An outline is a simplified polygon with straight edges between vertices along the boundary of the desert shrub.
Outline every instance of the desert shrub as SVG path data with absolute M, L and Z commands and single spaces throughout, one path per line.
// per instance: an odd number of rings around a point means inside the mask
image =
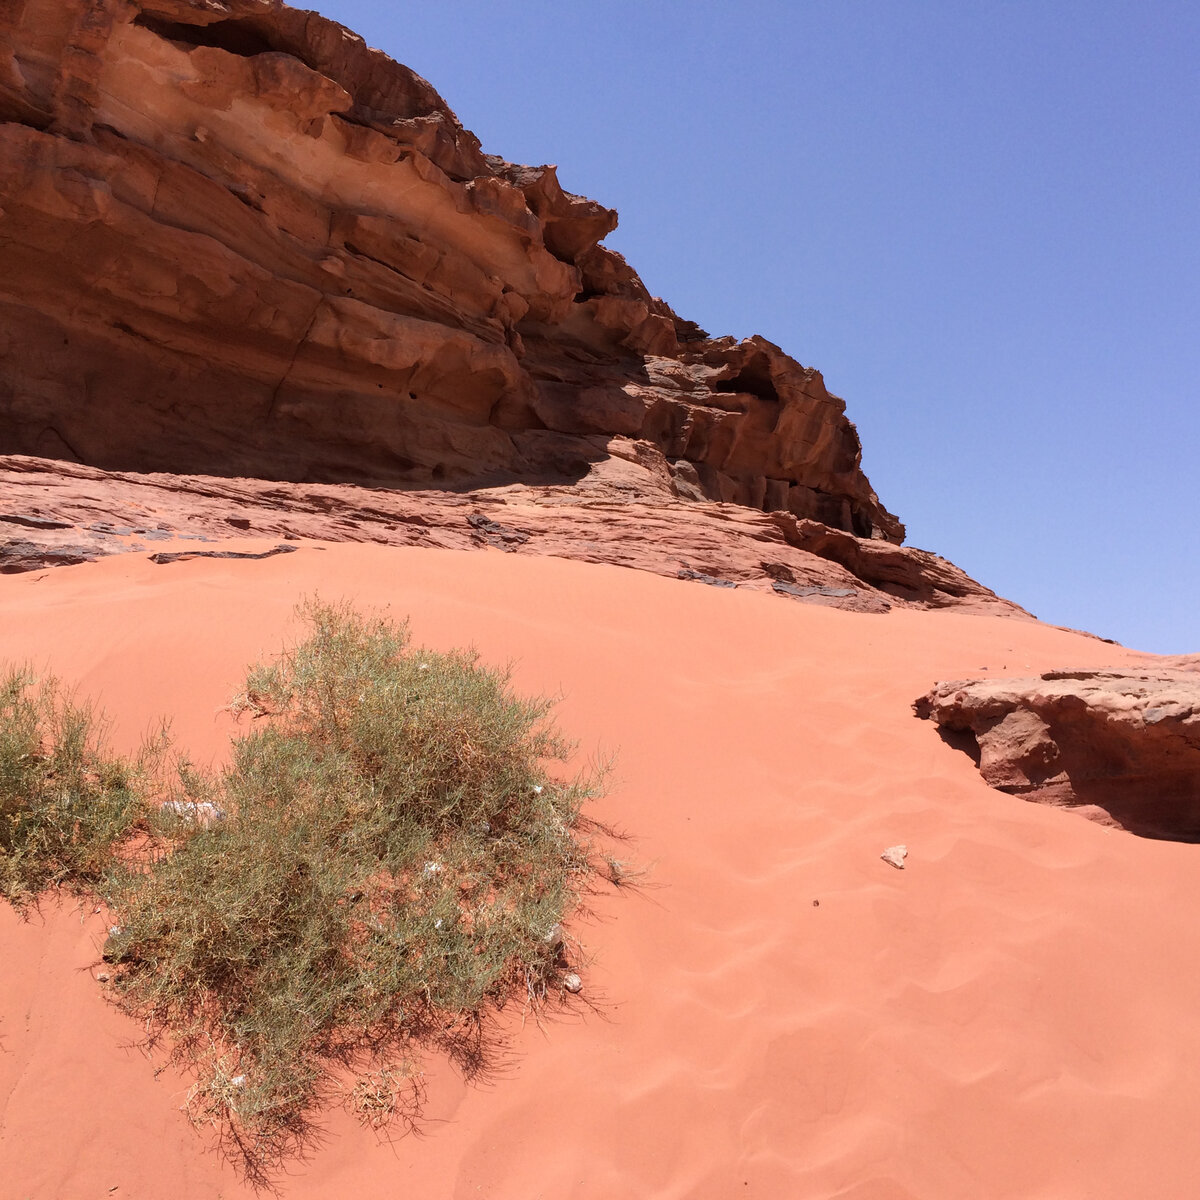
M 114 868 L 118 848 L 130 838 L 146 813 L 139 780 L 145 764 L 110 755 L 102 745 L 102 722 L 88 705 L 77 702 L 54 678 L 37 679 L 29 669 L 14 669 L 0 678 L 0 894 L 20 908 L 26 908 L 48 889 L 63 886 L 76 890 L 98 890 Z
M 114 924 L 103 951 L 116 1000 L 164 1036 L 173 1058 L 197 1071 L 187 1107 L 192 1119 L 219 1129 L 256 1180 L 303 1146 L 319 1108 L 338 1090 L 367 1123 L 411 1119 L 421 1096 L 419 1056 L 432 1047 L 446 1052 L 469 1077 L 486 1070 L 497 1047 L 488 1015 L 513 1000 L 535 1011 L 576 986 L 562 929 L 600 868 L 579 809 L 596 787 L 595 778 L 559 779 L 547 769 L 570 752 L 548 721 L 549 703 L 515 696 L 507 672 L 482 666 L 473 654 L 410 649 L 405 626 L 315 602 L 303 610 L 312 634 L 270 664 L 252 668 L 233 707 L 254 723 L 234 744 L 231 764 L 216 778 L 177 765 L 169 804 L 150 812 L 136 853 L 116 854 L 118 868 L 88 869 L 80 882 L 101 881 Z M 121 823 L 140 811 L 133 799 L 103 828 L 123 838 Z

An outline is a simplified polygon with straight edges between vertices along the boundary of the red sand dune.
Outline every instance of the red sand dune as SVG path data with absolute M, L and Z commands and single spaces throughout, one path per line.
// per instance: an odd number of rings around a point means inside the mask
M 249 660 L 278 648 L 297 597 L 315 592 L 411 615 L 414 638 L 440 647 L 473 642 L 489 661 L 514 659 L 520 688 L 563 693 L 559 722 L 586 749 L 619 752 L 618 775 L 596 814 L 636 833 L 658 887 L 642 896 L 607 897 L 583 937 L 597 955 L 585 985 L 607 1014 L 518 1031 L 511 1071 L 480 1089 L 433 1065 L 426 1134 L 383 1144 L 340 1111 L 329 1114 L 327 1140 L 282 1183 L 288 1197 L 596 1197 L 1100 1200 L 1194 1195 L 1200 1174 L 1196 1121 L 1200 1086 L 1200 847 L 1146 840 L 993 792 L 909 705 L 938 678 L 1140 661 L 1133 652 L 1039 624 L 945 612 L 849 613 L 595 565 L 494 553 L 305 545 L 297 553 L 257 562 L 199 560 L 155 567 L 142 555 L 0 580 L 0 658 L 32 659 L 101 698 L 126 746 L 158 715 L 174 714 L 176 739 L 200 760 L 222 755 L 232 726 L 219 712 Z M 101 918 L 65 906 L 27 924 L 0 908 L 0 1193 L 7 1198 L 230 1198 L 250 1193 L 178 1112 L 188 1082 L 130 1048 L 140 1030 L 106 1003 L 92 975 Z M 905 871 L 883 864 L 879 852 L 900 841 L 910 848 Z

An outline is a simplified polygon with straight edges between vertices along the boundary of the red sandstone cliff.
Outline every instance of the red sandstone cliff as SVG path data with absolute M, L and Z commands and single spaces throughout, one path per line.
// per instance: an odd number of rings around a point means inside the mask
M 487 155 L 428 83 L 331 20 L 269 0 L 5 0 L 0 22 L 0 452 L 68 459 L 104 468 L 381 485 L 577 479 L 615 452 L 657 465 L 677 495 L 787 512 L 865 537 L 901 542 L 904 528 L 879 502 L 861 470 L 858 434 L 818 375 L 763 339 L 712 339 L 650 294 L 622 257 L 599 244 L 616 225 L 616 213 L 561 189 L 553 167 L 519 167 Z

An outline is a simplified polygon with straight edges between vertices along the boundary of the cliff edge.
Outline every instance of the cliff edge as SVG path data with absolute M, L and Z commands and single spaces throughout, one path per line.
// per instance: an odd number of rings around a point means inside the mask
M 820 378 L 764 339 L 711 338 L 650 294 L 630 265 L 600 242 L 617 224 L 616 212 L 562 189 L 553 166 L 525 167 L 486 154 L 429 83 L 330 19 L 268 0 L 19 0 L 0 11 L 0 452 L 66 459 L 102 468 L 392 486 L 579 478 L 611 454 L 614 440 L 639 442 L 660 458 L 677 495 L 787 512 L 863 537 L 901 542 L 904 528 L 880 503 L 861 469 L 858 433 Z

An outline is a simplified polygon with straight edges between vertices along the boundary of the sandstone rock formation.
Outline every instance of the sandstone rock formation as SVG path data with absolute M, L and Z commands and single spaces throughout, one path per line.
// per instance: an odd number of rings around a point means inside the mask
M 384 486 L 573 481 L 614 456 L 652 461 L 677 498 L 731 502 L 847 534 L 838 553 L 860 560 L 862 540 L 902 541 L 903 527 L 878 501 L 861 469 L 858 434 L 820 378 L 764 339 L 711 338 L 650 294 L 624 258 L 600 245 L 618 219 L 613 211 L 562 189 L 553 167 L 519 167 L 486 154 L 427 82 L 329 19 L 270 0 L 6 0 L 0 15 L 0 450 L 107 468 Z M 838 538 L 817 528 L 788 537 Z
M 1141 835 L 1191 841 L 1200 840 L 1200 658 L 1168 661 L 1143 671 L 1053 671 L 1031 679 L 994 679 L 942 682 L 914 705 L 917 715 L 937 721 L 948 740 L 973 754 L 983 777 L 994 788 L 1035 801 L 1078 808 L 1086 815 Z
M 190 539 L 269 538 L 357 541 L 454 549 L 485 548 L 624 566 L 668 576 L 774 592 L 789 599 L 863 612 L 883 612 L 890 606 L 968 610 L 1027 618 L 1029 614 L 979 585 L 950 563 L 930 553 L 838 531 L 788 513 L 763 513 L 738 505 L 705 501 L 685 502 L 672 494 L 670 472 L 640 443 L 617 442 L 613 456 L 597 464 L 586 477 L 571 485 L 514 484 L 469 490 L 375 488 L 196 476 L 108 472 L 87 466 L 20 456 L 0 456 L 0 574 L 82 562 L 114 553 L 168 549 L 168 544 Z

